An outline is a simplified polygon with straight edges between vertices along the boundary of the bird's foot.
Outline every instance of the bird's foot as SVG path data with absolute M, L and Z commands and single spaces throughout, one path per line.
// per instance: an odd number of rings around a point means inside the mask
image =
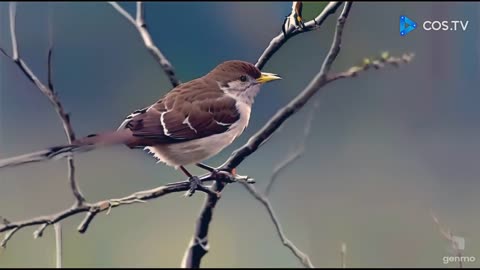
M 238 175 L 237 172 L 236 168 L 231 169 L 230 171 L 228 170 L 220 170 L 202 163 L 195 164 L 199 167 L 208 171 L 211 173 L 210 178 L 220 182 L 229 183 L 238 182 L 255 183 L 254 179 L 247 176 Z
M 287 31 L 289 31 L 292 26 L 292 24 L 294 28 L 298 28 L 302 29 L 305 28 L 305 24 L 302 18 L 298 13 L 294 12 L 292 15 L 292 13 L 287 16 L 286 17 L 282 25 L 282 32 L 285 38 L 287 35 Z
M 297 27 L 302 28 L 306 27 L 305 26 L 304 22 L 301 16 L 297 14 L 294 14 L 294 16 L 296 19 L 296 23 L 295 23 Z
M 244 182 L 249 184 L 254 183 L 256 183 L 254 179 L 248 176 L 246 176 L 238 175 L 237 172 L 236 168 L 232 168 L 231 172 L 225 171 L 221 171 L 217 170 L 213 171 L 211 177 L 219 181 L 226 182 L 224 183 Z
M 201 191 L 213 196 L 220 197 L 220 193 L 215 191 L 214 191 L 208 187 L 204 186 L 198 176 L 193 176 L 189 178 L 190 186 L 189 190 L 185 193 L 185 197 L 191 197 L 195 192 L 197 190 Z

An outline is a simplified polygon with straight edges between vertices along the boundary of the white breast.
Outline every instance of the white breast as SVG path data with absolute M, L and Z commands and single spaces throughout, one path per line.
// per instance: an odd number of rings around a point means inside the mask
M 226 147 L 232 143 L 234 139 L 238 137 L 244 130 L 247 126 L 250 118 L 251 106 L 244 102 L 237 102 L 237 109 L 240 115 L 240 119 L 234 124 L 226 132 L 199 139 L 181 143 L 158 145 L 144 148 L 154 154 L 155 157 L 159 159 L 159 162 L 163 162 L 170 166 L 177 167 L 183 165 L 187 165 L 197 163 L 207 159 L 217 154 Z

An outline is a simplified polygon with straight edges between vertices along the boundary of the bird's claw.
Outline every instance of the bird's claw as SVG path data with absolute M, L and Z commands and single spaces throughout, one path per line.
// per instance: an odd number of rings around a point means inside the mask
M 199 177 L 197 176 L 191 176 L 193 177 L 189 178 L 190 186 L 189 190 L 186 192 L 184 196 L 187 197 L 191 197 L 195 192 L 197 190 L 201 191 L 213 196 L 220 198 L 220 193 L 213 190 L 203 185 Z
M 301 29 L 305 28 L 305 24 L 302 18 L 298 13 L 294 12 L 286 16 L 286 17 L 282 26 L 282 31 L 285 37 L 287 34 L 287 32 L 290 28 L 292 24 L 297 28 L 301 28 Z M 293 23 L 290 21 L 293 20 Z
M 231 183 L 235 182 L 235 180 L 233 174 L 226 171 L 216 169 L 211 172 L 211 178 L 221 182 L 227 183 Z
M 296 18 L 295 23 L 296 26 L 300 28 L 304 28 L 305 26 L 304 22 L 301 16 L 295 13 L 294 16 Z

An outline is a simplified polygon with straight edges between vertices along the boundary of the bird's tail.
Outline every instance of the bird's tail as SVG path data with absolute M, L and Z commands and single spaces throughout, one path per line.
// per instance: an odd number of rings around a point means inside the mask
M 29 163 L 51 160 L 56 160 L 70 156 L 74 153 L 91 151 L 92 150 L 104 146 L 118 144 L 126 144 L 133 139 L 134 139 L 129 129 L 125 129 L 115 131 L 92 135 L 76 140 L 71 144 L 55 146 L 42 150 L 26 154 L 0 160 L 0 168 L 11 167 L 17 166 Z

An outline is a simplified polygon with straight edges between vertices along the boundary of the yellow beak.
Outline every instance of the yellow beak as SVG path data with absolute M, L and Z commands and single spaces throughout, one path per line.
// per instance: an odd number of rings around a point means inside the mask
M 256 82 L 263 83 L 261 84 L 266 83 L 270 81 L 282 79 L 282 78 L 277 75 L 272 73 L 262 72 L 260 77 L 256 80 L 258 81 Z

